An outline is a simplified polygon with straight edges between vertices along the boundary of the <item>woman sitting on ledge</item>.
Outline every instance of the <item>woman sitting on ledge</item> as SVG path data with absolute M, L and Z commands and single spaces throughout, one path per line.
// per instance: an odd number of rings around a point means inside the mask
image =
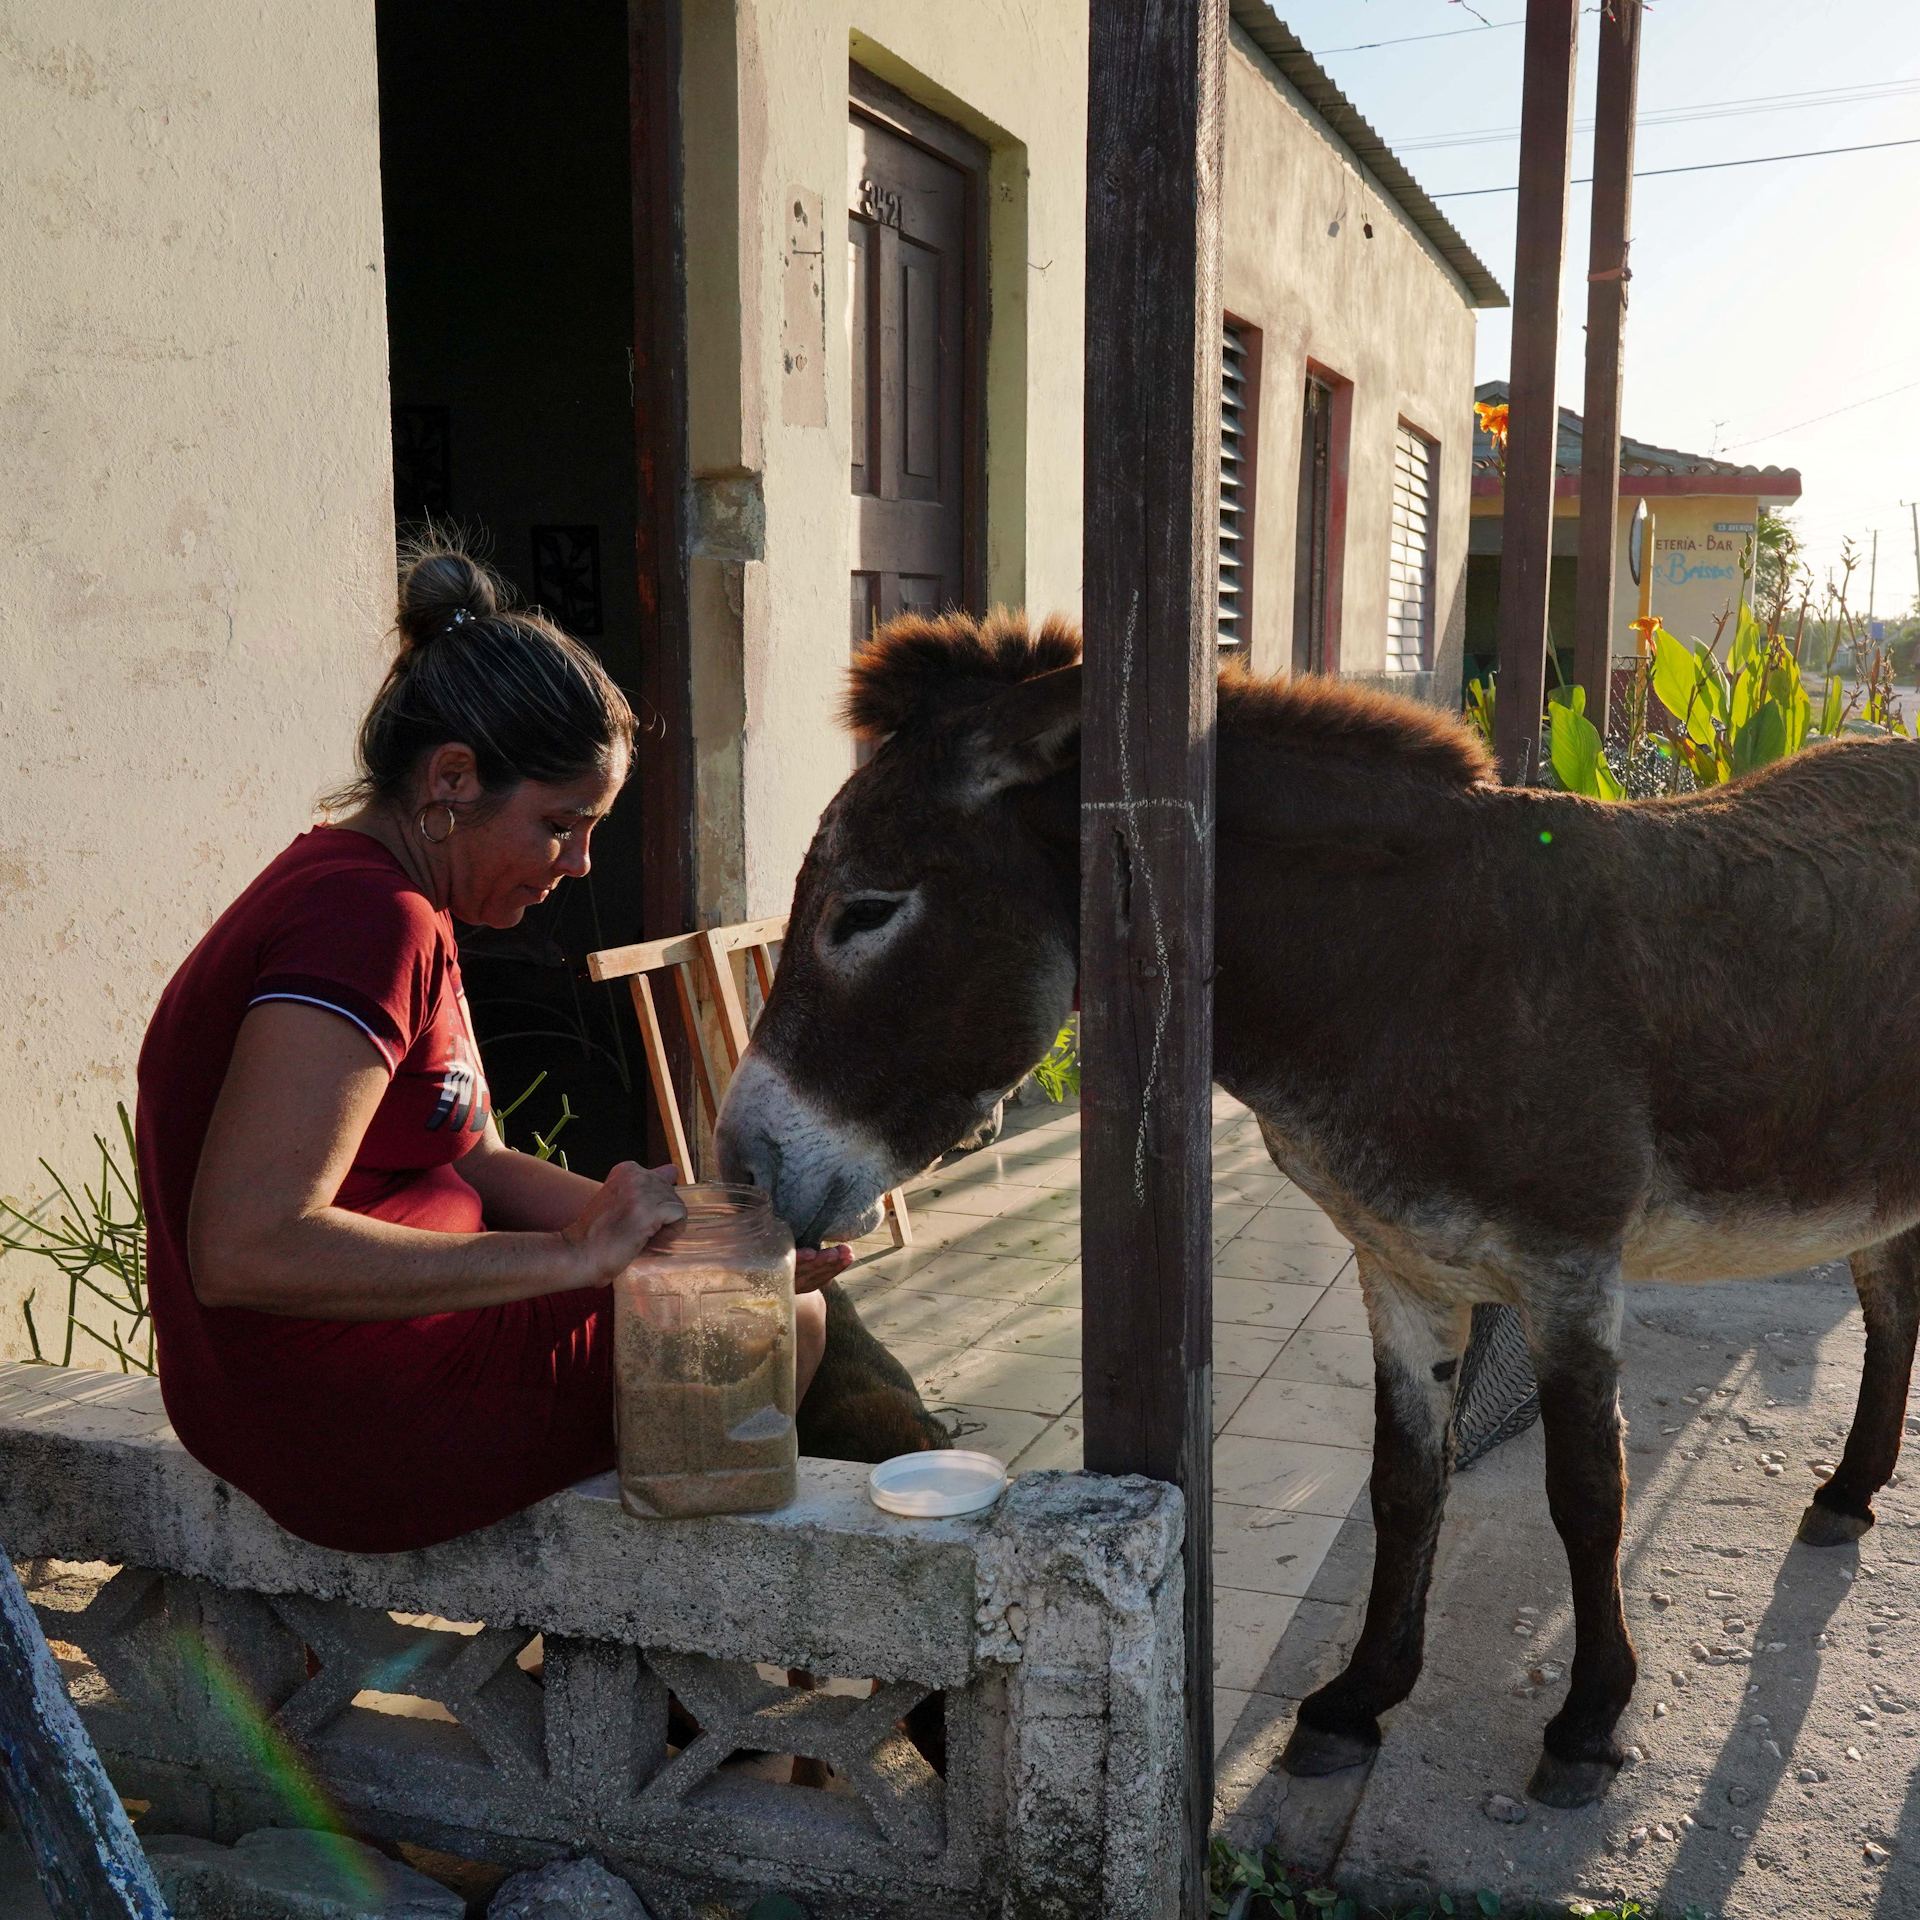
M 400 585 L 399 652 L 360 730 L 361 777 L 336 803 L 356 810 L 299 836 L 222 914 L 164 991 L 139 1062 L 138 1152 L 149 1213 L 150 1285 L 164 1404 L 185 1448 L 298 1536 L 324 1546 L 367 1553 L 418 1548 L 482 1527 L 615 1463 L 610 1283 L 682 1209 L 669 1169 L 620 1164 L 600 1184 L 500 1143 L 461 985 L 453 920 L 508 929 L 564 879 L 588 872 L 590 838 L 628 776 L 634 727 L 627 701 L 592 656 L 540 616 L 504 610 L 494 578 L 462 553 L 436 548 L 413 561 Z M 825 1303 L 809 1289 L 797 1301 L 797 1365 L 803 1395 L 824 1349 Z M 800 1288 L 818 1289 L 848 1257 L 839 1249 L 801 1257 Z

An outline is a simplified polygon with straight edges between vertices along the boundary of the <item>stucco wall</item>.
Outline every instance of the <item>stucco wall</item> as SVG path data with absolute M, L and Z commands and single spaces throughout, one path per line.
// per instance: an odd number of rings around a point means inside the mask
M 1698 495 L 1654 496 L 1647 502 L 1656 519 L 1652 606 L 1668 630 L 1684 638 L 1714 639 L 1723 615 L 1736 611 L 1746 587 L 1741 570 L 1742 553 L 1763 503 L 1753 495 Z M 1629 569 L 1628 537 L 1639 496 L 1623 493 L 1619 505 L 1616 544 L 1615 620 L 1617 652 L 1631 654 L 1637 643 L 1628 623 L 1637 615 L 1639 590 Z M 1578 554 L 1579 497 L 1566 495 L 1556 499 L 1553 544 L 1556 561 Z M 1483 529 L 1473 541 L 1475 552 L 1499 553 L 1502 500 L 1484 496 L 1473 503 L 1473 516 Z M 1557 645 L 1570 646 L 1572 635 L 1556 633 Z M 1767 507 L 1792 503 L 1768 499 Z M 1724 638 L 1733 637 L 1729 619 Z
M 1391 494 L 1396 426 L 1402 418 L 1438 443 L 1438 542 L 1435 567 L 1435 690 L 1449 702 L 1458 689 L 1471 453 L 1474 314 L 1461 284 L 1395 206 L 1370 184 L 1249 39 L 1235 28 L 1228 54 L 1223 202 L 1225 306 L 1263 334 L 1251 654 L 1256 668 L 1276 671 L 1291 662 L 1297 479 L 1305 378 L 1309 359 L 1352 385 L 1338 667 L 1344 674 L 1379 674 L 1385 665 Z
M 987 401 L 988 591 L 993 599 L 1076 614 L 1079 606 L 1084 178 L 1085 20 L 1083 10 L 987 0 L 960 9 L 932 0 L 686 0 L 691 454 L 699 509 L 694 571 L 696 712 L 700 738 L 699 883 L 703 916 L 713 919 L 783 911 L 819 813 L 851 768 L 851 747 L 832 722 L 847 668 L 851 432 L 845 222 L 848 58 L 855 57 L 881 78 L 970 131 L 990 148 Z M 795 194 L 818 195 L 824 209 L 827 412 L 824 426 L 790 421 L 780 399 L 788 214 Z
M 1648 503 L 1656 518 L 1652 605 L 1670 631 L 1685 637 L 1713 638 L 1722 613 L 1736 611 L 1744 590 L 1740 551 L 1751 535 L 1734 529 L 1756 525 L 1757 505 L 1752 499 L 1703 496 L 1657 499 Z M 1633 503 L 1629 502 L 1621 523 L 1616 594 L 1624 600 L 1627 619 L 1637 613 L 1637 592 L 1626 567 L 1626 534 Z M 1730 640 L 1734 629 L 1729 621 L 1725 635 Z
M 0 1014 L 0 1193 L 39 1196 L 38 1154 L 79 1173 L 92 1131 L 111 1128 L 116 1097 L 132 1101 L 138 1044 L 157 992 L 208 923 L 274 851 L 311 821 L 315 793 L 343 776 L 390 615 L 391 511 L 372 0 L 319 0 L 302 8 L 234 9 L 170 0 L 98 0 L 84 8 L 30 0 L 0 30 L 0 305 L 6 341 L 0 367 L 0 906 L 6 919 Z M 49 1301 L 51 1268 L 13 1256 L 0 1262 L 0 1356 L 24 1352 L 17 1300 L 36 1279 Z

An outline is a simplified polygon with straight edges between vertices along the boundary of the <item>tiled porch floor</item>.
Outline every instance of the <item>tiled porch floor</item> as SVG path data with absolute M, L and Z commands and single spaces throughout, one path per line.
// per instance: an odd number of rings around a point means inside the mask
M 1321 1211 L 1272 1167 L 1249 1111 L 1218 1093 L 1214 1108 L 1215 1372 L 1214 1536 L 1216 1745 L 1224 1748 L 1241 1718 L 1272 1720 L 1282 1705 L 1258 1691 L 1277 1647 L 1369 1476 L 1373 1411 L 1371 1346 L 1350 1247 Z M 1081 1466 L 1078 1111 L 1071 1106 L 1012 1109 L 999 1143 L 937 1169 L 909 1188 L 916 1245 L 895 1251 L 881 1234 L 860 1243 L 846 1284 L 866 1322 L 914 1374 L 925 1399 L 957 1426 L 959 1442 L 996 1453 L 1018 1471 Z

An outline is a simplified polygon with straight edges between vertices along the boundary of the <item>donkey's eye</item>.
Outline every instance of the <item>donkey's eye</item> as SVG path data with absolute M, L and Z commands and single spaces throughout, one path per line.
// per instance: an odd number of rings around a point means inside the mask
M 843 907 L 835 924 L 832 936 L 835 944 L 841 944 L 858 934 L 875 930 L 887 924 L 896 914 L 901 902 L 880 897 L 853 900 Z

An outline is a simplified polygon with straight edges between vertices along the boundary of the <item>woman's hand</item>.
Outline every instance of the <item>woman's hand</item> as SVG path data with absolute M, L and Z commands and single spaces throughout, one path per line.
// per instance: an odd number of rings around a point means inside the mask
M 800 1249 L 796 1254 L 795 1292 L 803 1295 L 820 1289 L 852 1263 L 852 1249 L 844 1244 L 817 1249 Z
M 685 1218 L 685 1206 L 671 1183 L 672 1167 L 651 1172 L 630 1161 L 615 1166 L 592 1197 L 560 1235 L 580 1265 L 582 1287 L 608 1284 L 631 1265 L 662 1227 Z

